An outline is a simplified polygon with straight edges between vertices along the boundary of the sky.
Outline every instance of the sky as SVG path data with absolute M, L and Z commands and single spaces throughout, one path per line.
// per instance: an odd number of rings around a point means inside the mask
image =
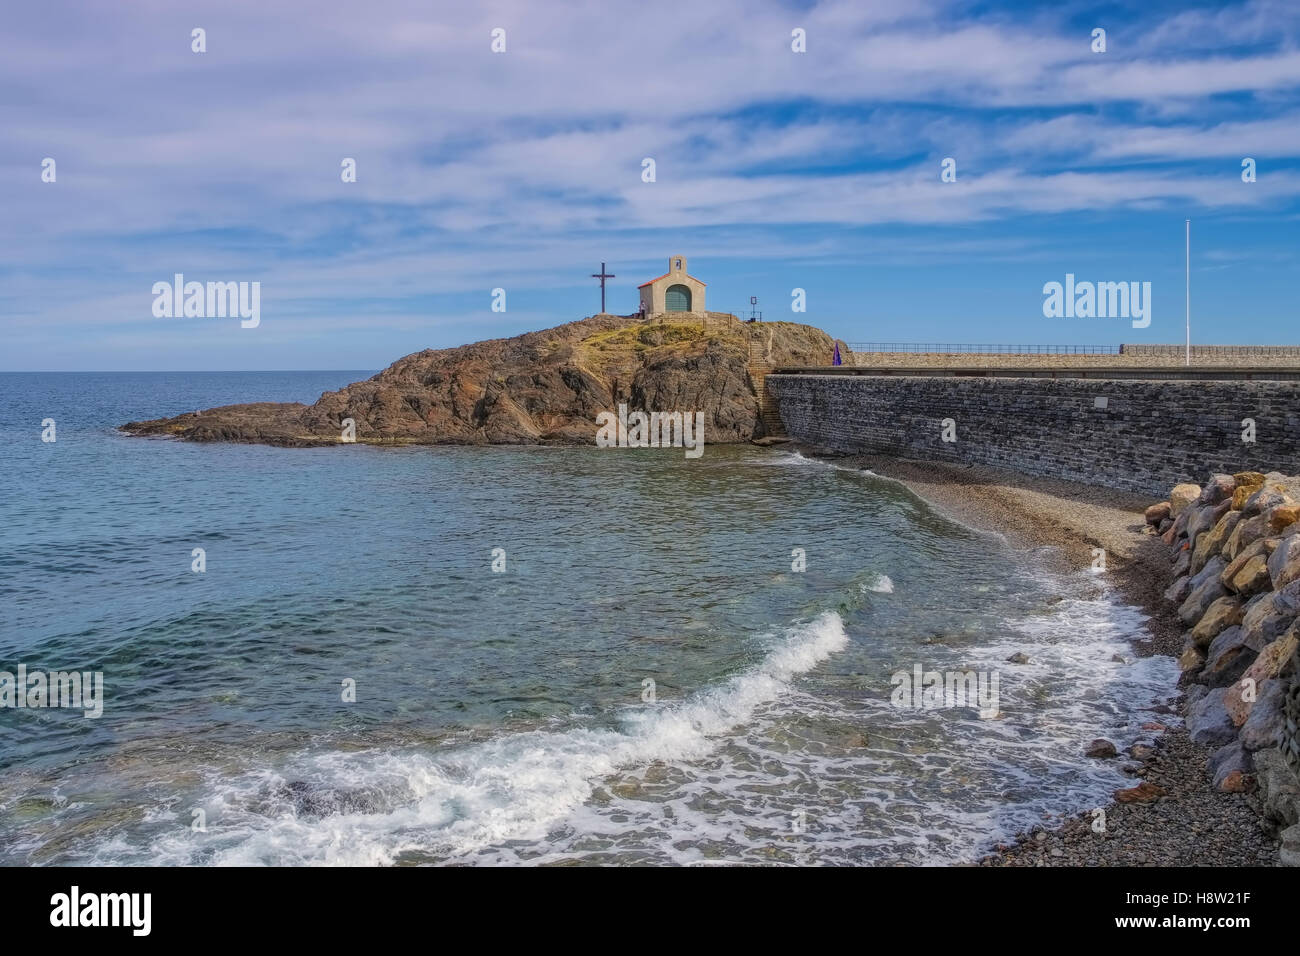
M 1209 344 L 1300 342 L 1300 2 L 973 3 L 936 1 L 784 3 L 773 0 L 526 2 L 263 0 L 43 3 L 8 6 L 0 47 L 0 371 L 379 369 L 405 354 L 559 325 L 600 311 L 596 271 L 607 262 L 609 312 L 635 312 L 638 285 L 665 272 L 669 255 L 686 255 L 712 310 L 742 312 L 756 295 L 764 318 L 809 322 L 848 342 L 1110 345 L 1184 341 L 1184 221 L 1191 219 L 1191 341 Z M 260 282 L 260 324 L 246 329 L 236 317 L 156 317 L 153 286 L 179 273 L 188 281 Z M 1044 316 L 1045 283 L 1075 281 L 1151 282 L 1151 320 Z M 356 182 L 343 182 L 343 159 L 356 160 Z M 505 289 L 505 311 L 493 311 L 493 289 Z M 1242 181 L 1245 158 L 1255 160 L 1255 182 Z M 955 161 L 955 182 L 942 179 L 944 159 Z M 504 52 L 493 52 L 493 30 L 504 30 Z M 194 29 L 204 30 L 205 52 L 194 52 Z M 791 310 L 801 288 L 807 311 Z

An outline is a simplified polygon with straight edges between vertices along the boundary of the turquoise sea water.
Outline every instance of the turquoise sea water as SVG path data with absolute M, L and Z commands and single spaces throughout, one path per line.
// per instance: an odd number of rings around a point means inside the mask
M 1142 624 L 1091 576 L 1050 577 L 1035 556 L 946 520 L 893 482 L 779 451 L 714 445 L 693 461 L 677 449 L 520 448 L 288 449 L 124 438 L 115 425 L 239 400 L 311 400 L 366 373 L 0 374 L 4 494 L 0 501 L 0 669 L 102 671 L 104 715 L 89 720 L 78 710 L 0 710 L 0 864 L 133 863 L 942 863 L 968 859 L 1047 813 L 1088 809 L 1126 781 L 1116 763 L 1083 759 L 1083 745 L 1100 735 L 1127 746 L 1174 683 L 1167 659 L 1133 660 L 1126 641 Z M 908 709 L 891 705 L 891 674 L 922 669 L 998 674 L 1000 714 L 985 720 L 972 708 Z M 57 441 L 40 441 L 44 418 L 56 419 Z M 192 571 L 193 548 L 205 549 L 206 571 Z M 792 571 L 794 548 L 806 554 L 806 571 Z M 1005 662 L 1023 650 L 1031 664 Z

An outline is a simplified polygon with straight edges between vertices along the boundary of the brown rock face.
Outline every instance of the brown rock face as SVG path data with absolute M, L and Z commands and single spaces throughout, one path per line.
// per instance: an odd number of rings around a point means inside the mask
M 1221 574 L 1220 579 L 1227 589 L 1245 596 L 1249 596 L 1270 587 L 1271 583 L 1268 570 L 1268 559 L 1277 545 L 1279 539 L 1258 539 L 1240 552 Z
M 1199 498 L 1202 489 L 1199 485 L 1184 483 L 1175 486 L 1171 492 L 1169 500 L 1172 516 L 1176 517 L 1182 513 L 1188 506 Z
M 602 315 L 546 330 L 449 349 L 428 350 L 404 357 L 370 379 L 324 395 L 313 405 L 265 403 L 227 406 L 165 419 L 127 423 L 121 430 L 136 436 L 166 436 L 193 441 L 229 441 L 294 446 L 342 444 L 345 418 L 354 420 L 356 442 L 376 444 L 594 444 L 598 412 L 616 412 L 620 402 L 635 410 L 704 414 L 704 441 L 720 443 L 746 441 L 763 434 L 756 392 L 748 374 L 752 344 L 769 366 L 828 364 L 834 341 L 815 327 L 783 322 L 701 328 L 696 325 L 643 323 L 637 318 Z
M 1208 531 L 1204 532 L 1198 537 L 1190 565 L 1190 569 L 1195 573 L 1202 569 L 1211 556 L 1219 554 L 1241 519 L 1240 511 L 1229 511 Z
M 1234 725 L 1238 727 L 1245 723 L 1257 698 L 1259 686 L 1263 681 L 1277 677 L 1288 665 L 1297 648 L 1297 636 L 1300 632 L 1293 628 L 1291 633 L 1264 647 L 1240 680 L 1229 688 L 1224 699 L 1224 705 Z
M 1269 528 L 1275 532 L 1280 532 L 1300 520 L 1300 505 L 1289 504 L 1276 507 L 1269 516 Z
M 1262 488 L 1263 478 L 1261 475 L 1259 481 L 1247 484 L 1240 484 L 1235 489 L 1232 500 L 1232 509 L 1238 511 L 1244 506 L 1246 501 Z M 1252 476 L 1257 473 L 1245 473 Z
M 1233 596 L 1225 596 L 1214 601 L 1206 610 L 1204 614 L 1191 632 L 1191 638 L 1197 649 L 1205 650 L 1215 638 L 1227 628 L 1240 623 L 1242 616 L 1241 600 Z
M 1171 508 L 1170 502 L 1158 502 L 1145 510 L 1144 517 L 1146 522 L 1151 525 L 1158 525 L 1170 516 Z

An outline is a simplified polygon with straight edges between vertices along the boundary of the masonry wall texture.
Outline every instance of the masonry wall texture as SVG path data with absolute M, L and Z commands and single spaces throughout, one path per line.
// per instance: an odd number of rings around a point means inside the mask
M 1085 367 L 1182 367 L 1186 361 L 1186 347 L 1178 345 L 1125 345 L 1121 353 L 1107 354 L 1003 352 L 919 351 L 900 352 L 854 351 L 846 357 L 847 364 L 869 367 L 1048 367 L 1064 364 Z M 1256 366 L 1300 366 L 1300 346 L 1227 346 L 1200 345 L 1191 347 L 1191 358 L 1193 366 L 1247 367 Z
M 823 450 L 842 453 L 879 452 L 914 458 L 1000 466 L 1027 474 L 1063 478 L 1164 497 L 1172 484 L 1200 479 L 1210 473 L 1300 471 L 1300 381 L 1211 381 L 857 376 L 772 374 L 765 379 L 789 437 Z M 956 421 L 956 442 L 941 441 L 943 418 Z M 1243 420 L 1255 419 L 1256 443 L 1242 442 Z

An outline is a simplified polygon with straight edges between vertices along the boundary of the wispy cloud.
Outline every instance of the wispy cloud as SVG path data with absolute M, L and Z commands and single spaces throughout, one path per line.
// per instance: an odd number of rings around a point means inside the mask
M 264 281 L 271 367 L 292 365 L 293 336 L 314 335 L 313 356 L 336 348 L 342 365 L 364 347 L 368 364 L 384 364 L 393 348 L 434 344 L 475 317 L 488 330 L 517 324 L 520 314 L 480 314 L 469 297 L 506 284 L 521 298 L 572 286 L 599 257 L 650 270 L 679 247 L 741 274 L 743 259 L 776 263 L 925 262 L 930 249 L 959 249 L 973 268 L 1053 246 L 1076 222 L 1106 217 L 1118 242 L 1151 215 L 1259 217 L 1262 249 L 1273 245 L 1272 224 L 1294 224 L 1300 190 L 1300 10 L 1273 0 L 1164 12 L 1136 3 L 1091 24 L 1082 8 L 998 10 L 957 2 L 820 3 L 810 6 L 765 2 L 460 5 L 391 0 L 362 5 L 233 0 L 182 7 L 158 0 L 108 7 L 54 1 L 12 9 L 0 45 L 0 123 L 2 321 L 22 340 L 13 367 L 41 367 L 40 344 L 80 340 L 92 365 L 101 328 L 161 367 L 191 358 L 218 331 L 162 336 L 149 311 L 148 285 L 175 272 Z M 820 300 L 845 315 L 859 295 L 847 280 L 828 278 Z M 583 314 L 574 297 L 553 295 L 549 325 Z M 1237 165 L 1248 154 L 1260 162 L 1259 182 L 1242 184 Z M 939 160 L 957 159 L 958 183 L 939 183 Z M 39 182 L 42 157 L 58 160 L 58 184 Z M 340 182 L 341 158 L 357 159 L 358 183 Z M 489 52 L 492 28 L 507 29 L 507 54 Z M 206 28 L 208 53 L 190 52 L 191 28 Z M 1107 53 L 1090 50 L 1092 26 L 1108 29 Z M 790 52 L 792 28 L 807 30 L 807 54 Z M 642 158 L 655 158 L 657 182 L 641 182 Z

